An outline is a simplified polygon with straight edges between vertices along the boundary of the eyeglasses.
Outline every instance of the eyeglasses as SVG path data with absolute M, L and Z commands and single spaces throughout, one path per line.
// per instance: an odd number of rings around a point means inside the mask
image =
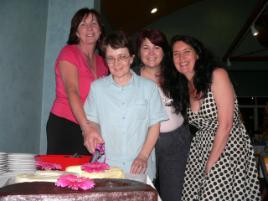
M 116 60 L 118 63 L 126 63 L 128 60 L 130 56 L 131 55 L 120 55 L 116 58 L 112 57 L 106 57 L 106 60 L 107 64 L 114 64 Z
M 182 51 L 173 51 L 173 57 L 175 58 L 184 57 L 188 57 L 192 55 L 193 51 L 193 49 L 186 49 Z

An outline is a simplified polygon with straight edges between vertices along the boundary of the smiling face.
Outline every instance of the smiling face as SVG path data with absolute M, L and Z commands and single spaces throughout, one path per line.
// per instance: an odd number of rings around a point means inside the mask
M 96 44 L 101 34 L 100 25 L 99 25 L 95 15 L 91 14 L 89 14 L 89 15 L 83 18 L 78 27 L 76 34 L 79 39 L 79 43 L 90 44 Z
M 176 42 L 175 42 L 172 48 L 173 56 L 173 61 L 175 66 L 177 70 L 178 71 L 186 76 L 188 80 L 192 79 L 192 78 L 194 74 L 194 68 L 196 61 L 198 58 L 198 56 L 196 52 L 191 46 L 186 43 L 182 41 L 178 41 Z
M 106 57 L 106 61 L 108 65 L 110 72 L 112 75 L 115 81 L 119 80 L 128 81 L 131 76 L 130 67 L 131 63 L 132 64 L 134 56 L 132 55 L 130 55 L 128 48 L 123 48 L 113 49 L 109 44 L 106 48 L 105 53 Z
M 156 67 L 160 67 L 160 65 L 164 55 L 163 51 L 161 47 L 153 44 L 148 38 L 145 38 L 142 43 L 140 47 L 140 55 L 142 63 L 147 67 L 153 68 Z

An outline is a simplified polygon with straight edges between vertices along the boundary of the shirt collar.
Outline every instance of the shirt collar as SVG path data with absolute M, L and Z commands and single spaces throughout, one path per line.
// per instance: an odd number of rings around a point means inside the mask
M 110 74 L 108 78 L 109 84 L 111 84 L 117 87 L 120 87 L 121 88 L 133 85 L 135 82 L 136 79 L 137 81 L 137 76 L 138 76 L 131 68 L 130 71 L 132 75 L 131 78 L 128 83 L 127 85 L 123 86 L 123 87 L 118 85 L 114 80 L 111 74 Z

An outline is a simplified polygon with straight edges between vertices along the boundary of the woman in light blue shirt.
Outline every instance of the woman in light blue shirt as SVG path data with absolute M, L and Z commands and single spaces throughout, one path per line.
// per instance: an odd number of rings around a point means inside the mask
M 96 144 L 105 142 L 105 150 L 107 163 L 112 166 L 120 166 L 125 172 L 129 172 L 135 174 L 141 174 L 145 173 L 149 175 L 152 180 L 155 176 L 155 162 L 154 147 L 159 135 L 160 122 L 167 119 L 167 116 L 162 105 L 158 90 L 156 84 L 152 81 L 142 78 L 129 69 L 134 59 L 134 52 L 129 41 L 123 32 L 113 32 L 104 39 L 104 49 L 107 63 L 111 74 L 107 77 L 95 81 L 91 86 L 90 96 L 87 99 L 84 106 L 86 114 L 93 129 L 83 132 L 85 136 L 85 145 L 91 153 L 95 151 Z M 98 130 L 94 129 L 93 127 L 98 127 Z

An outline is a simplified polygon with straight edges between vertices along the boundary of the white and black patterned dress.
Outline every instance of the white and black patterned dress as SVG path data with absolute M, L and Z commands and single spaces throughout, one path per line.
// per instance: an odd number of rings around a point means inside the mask
M 192 142 L 189 155 L 185 174 L 183 194 L 182 200 L 187 201 L 210 201 L 214 200 L 225 201 L 260 201 L 259 184 L 257 174 L 257 170 L 255 161 L 253 148 L 245 128 L 240 119 L 238 110 L 237 99 L 235 102 L 233 124 L 229 138 L 224 150 L 219 159 L 206 176 L 205 172 L 205 168 L 208 157 L 213 144 L 216 131 L 218 126 L 217 117 L 217 107 L 211 91 L 209 91 L 207 97 L 203 99 L 199 110 L 196 114 L 188 108 L 189 123 L 198 128 L 198 130 Z

